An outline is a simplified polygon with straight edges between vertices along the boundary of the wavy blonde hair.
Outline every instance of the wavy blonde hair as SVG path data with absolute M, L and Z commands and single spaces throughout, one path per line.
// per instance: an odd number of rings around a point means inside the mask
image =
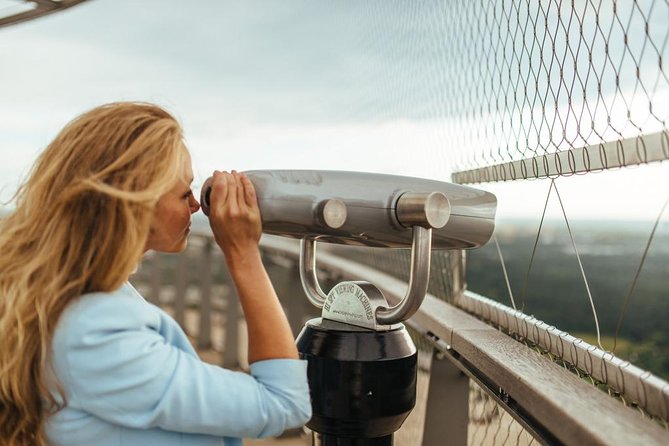
M 103 105 L 87 112 L 70 122 L 56 137 L 36 161 L 29 176 L 14 197 L 15 210 L 0 222 L 0 381 L 0 442 L 12 446 L 45 445 L 44 423 L 48 416 L 63 407 L 64 396 L 48 365 L 51 342 L 57 321 L 68 303 L 87 292 L 115 290 L 125 282 L 141 258 L 149 232 L 155 204 L 177 181 L 185 154 L 181 128 L 169 113 L 152 104 L 126 102 Z M 59 400 L 49 390 L 58 389 Z

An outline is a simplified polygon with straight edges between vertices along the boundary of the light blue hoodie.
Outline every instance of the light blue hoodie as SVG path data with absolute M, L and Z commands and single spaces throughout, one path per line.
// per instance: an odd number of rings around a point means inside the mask
M 310 418 L 311 413 L 305 361 L 284 359 L 258 361 L 250 366 L 250 375 L 201 362 L 179 325 L 162 310 L 144 300 L 129 283 L 114 292 L 86 294 L 68 306 L 60 319 L 55 332 L 51 359 L 56 377 L 65 393 L 67 406 L 47 420 L 46 433 L 50 444 L 61 446 L 85 445 L 102 446 L 241 445 L 241 438 L 254 438 L 278 435 L 287 428 L 301 426 Z

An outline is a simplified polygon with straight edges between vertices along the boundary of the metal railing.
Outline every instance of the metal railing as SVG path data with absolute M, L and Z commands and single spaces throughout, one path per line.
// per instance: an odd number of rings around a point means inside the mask
M 419 311 L 408 323 L 420 353 L 418 402 L 415 411 L 395 437 L 398 445 L 438 445 L 447 437 L 452 444 L 666 444 L 669 439 L 667 428 L 667 405 L 669 401 L 669 383 L 617 358 L 530 317 L 461 289 L 464 282 L 457 280 L 459 261 L 452 260 L 449 283 L 456 298 L 451 304 L 431 294 L 427 296 Z M 214 348 L 218 360 L 228 367 L 245 366 L 242 319 L 233 290 L 224 272 L 223 259 L 204 229 L 183 258 L 155 256 L 147 260 L 135 279 L 152 300 L 171 308 L 178 320 L 183 321 L 201 349 Z M 297 267 L 299 247 L 295 241 L 266 236 L 262 243 L 263 256 L 296 334 L 305 320 L 318 314 L 302 294 Z M 391 303 L 400 299 L 406 288 L 405 281 L 373 267 L 321 250 L 318 261 L 319 274 L 325 287 L 341 280 L 366 280 L 379 286 Z M 177 292 L 161 293 L 156 278 L 164 274 L 165 258 L 177 269 L 165 277 L 184 285 L 171 288 Z M 187 322 L 189 310 L 198 314 Z
M 23 0 L 21 5 L 15 5 L 15 8 L 6 8 L 0 9 L 0 27 L 12 25 L 42 17 L 53 13 L 62 11 L 66 9 L 87 1 L 88 0 Z

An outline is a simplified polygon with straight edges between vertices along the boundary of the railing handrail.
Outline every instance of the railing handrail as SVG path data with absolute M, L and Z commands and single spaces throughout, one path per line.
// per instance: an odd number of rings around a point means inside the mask
M 593 378 L 603 383 L 623 396 L 629 401 L 634 401 L 649 414 L 669 421 L 669 383 L 661 378 L 626 361 L 609 352 L 547 324 L 536 318 L 470 291 L 466 291 L 460 295 L 456 295 L 455 302 L 457 306 L 493 325 L 503 328 L 511 334 L 515 334 L 525 339 L 569 363 Z

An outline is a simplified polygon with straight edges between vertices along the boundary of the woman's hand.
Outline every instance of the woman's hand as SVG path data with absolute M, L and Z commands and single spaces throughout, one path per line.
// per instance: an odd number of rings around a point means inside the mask
M 258 245 L 262 230 L 261 218 L 254 187 L 250 180 L 242 173 L 237 173 L 234 169 L 231 173 L 218 171 L 214 172 L 211 186 L 209 220 L 216 241 L 225 254 L 228 262 L 238 256 L 242 256 L 250 250 L 257 250 Z
M 298 354 L 289 324 L 262 262 L 258 245 L 261 233 L 261 218 L 254 187 L 250 180 L 243 174 L 215 171 L 213 177 L 210 197 L 209 220 L 217 244 L 221 247 L 247 321 L 248 345 L 248 359 L 250 363 L 267 359 L 283 358 L 298 359 Z

